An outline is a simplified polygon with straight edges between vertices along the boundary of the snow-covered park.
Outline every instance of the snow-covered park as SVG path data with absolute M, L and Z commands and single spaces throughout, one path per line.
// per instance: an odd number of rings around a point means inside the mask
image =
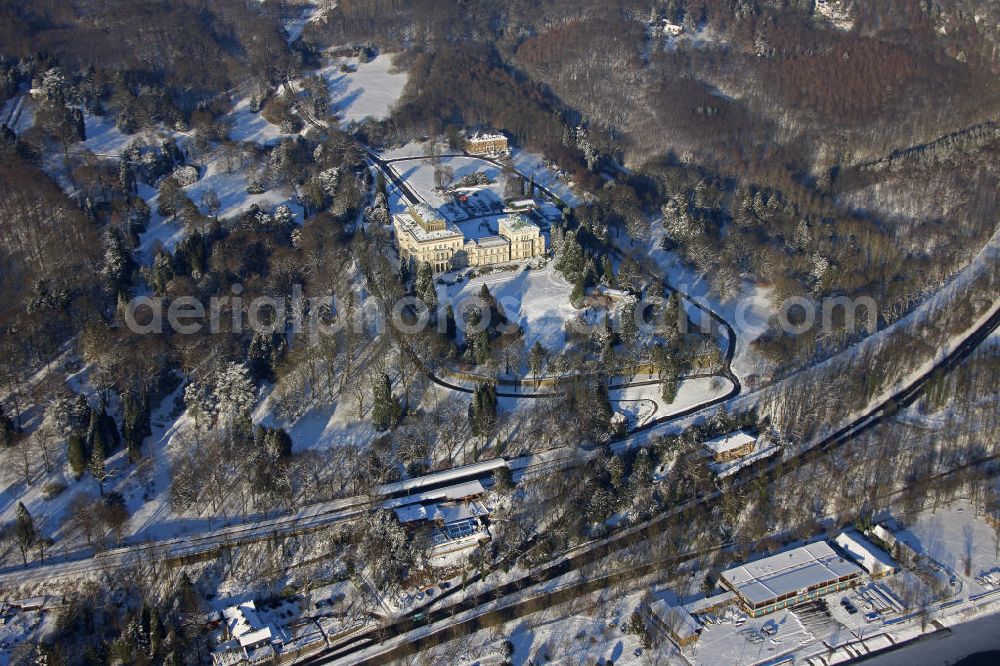
M 550 264 L 540 269 L 521 267 L 513 271 L 505 271 L 483 275 L 451 285 L 438 284 L 438 298 L 442 306 L 452 304 L 456 313 L 462 312 L 462 303 L 475 303 L 482 288 L 485 284 L 507 318 L 513 323 L 522 327 L 524 331 L 524 345 L 528 349 L 538 342 L 551 353 L 558 353 L 566 344 L 566 324 L 575 319 L 582 312 L 574 308 L 568 300 L 573 286 Z M 463 331 L 458 330 L 458 341 L 464 340 Z
M 487 186 L 500 200 L 504 199 L 505 176 L 501 167 L 489 160 L 457 154 L 442 142 L 434 148 L 440 156 L 433 160 L 427 154 L 427 142 L 411 142 L 385 150 L 379 157 L 391 163 L 391 167 L 423 200 L 436 207 L 444 206 L 450 202 L 450 198 L 436 191 L 435 171 L 439 167 L 448 171 L 454 182 L 465 176 L 478 172 L 485 174 L 493 183 Z M 556 169 L 550 165 L 538 154 L 526 151 L 514 146 L 508 160 L 510 165 L 525 178 L 547 189 L 569 207 L 579 205 L 582 201 Z M 398 195 L 389 204 L 399 203 Z
M 331 111 L 346 122 L 357 122 L 369 117 L 379 119 L 387 117 L 402 94 L 408 78 L 406 72 L 397 70 L 393 64 L 392 54 L 381 53 L 367 62 L 362 62 L 357 58 L 333 58 L 329 64 L 315 72 L 326 81 L 331 94 Z M 341 71 L 344 66 L 350 71 Z
M 643 426 L 655 419 L 663 419 L 700 405 L 707 403 L 726 394 L 732 387 L 731 381 L 722 377 L 696 377 L 679 382 L 675 399 L 669 403 L 663 400 L 661 385 L 657 383 L 609 390 L 609 398 L 612 408 L 626 416 L 629 421 L 630 428 Z M 642 378 L 633 378 L 636 382 Z

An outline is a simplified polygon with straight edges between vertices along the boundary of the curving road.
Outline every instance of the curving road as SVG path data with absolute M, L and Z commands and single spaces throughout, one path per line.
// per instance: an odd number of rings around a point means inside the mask
M 654 536 L 672 521 L 682 521 L 691 512 L 719 500 L 725 493 L 754 482 L 759 478 L 776 478 L 798 468 L 803 464 L 838 449 L 875 426 L 894 417 L 900 408 L 913 404 L 924 392 L 932 376 L 939 371 L 950 372 L 1000 326 L 1000 309 L 972 332 L 952 351 L 909 384 L 853 421 L 817 442 L 809 449 L 792 460 L 776 461 L 736 477 L 725 489 L 716 489 L 700 497 L 694 498 L 658 516 L 605 538 L 581 544 L 542 568 L 523 577 L 477 594 L 453 605 L 426 613 L 412 613 L 392 623 L 354 636 L 297 662 L 304 664 L 325 664 L 346 658 L 357 664 L 376 664 L 414 654 L 420 650 L 463 635 L 468 635 L 495 622 L 484 622 L 484 614 L 452 621 L 429 634 L 389 648 L 377 656 L 360 657 L 359 653 L 375 645 L 435 622 L 452 619 L 460 613 L 492 605 L 504 598 L 559 577 L 618 552 L 623 548 Z M 504 610 L 501 619 L 505 622 L 529 614 L 608 584 L 607 578 L 580 581 L 561 590 L 545 592 L 528 600 L 518 601 Z M 959 471 L 1000 459 L 1000 454 L 971 459 L 954 470 L 935 475 L 932 479 L 943 478 Z M 650 573 L 663 563 L 655 562 L 639 568 Z M 482 580 L 477 573 L 470 582 Z M 681 556 L 681 561 L 698 554 Z M 486 614 L 499 612 L 484 608 Z
M 644 431 L 691 415 L 701 410 L 719 405 L 739 395 L 742 391 L 742 383 L 732 370 L 732 364 L 737 348 L 736 330 L 720 315 L 692 298 L 689 294 L 672 286 L 664 280 L 663 285 L 665 293 L 676 293 L 694 308 L 708 317 L 725 330 L 727 342 L 721 375 L 731 383 L 732 389 L 725 394 L 703 402 L 684 410 L 649 421 L 633 432 Z M 398 190 L 405 201 L 412 205 L 424 202 L 408 184 L 391 168 L 390 164 L 411 161 L 425 161 L 431 158 L 424 156 L 416 156 L 384 159 L 370 147 L 365 150 L 370 163 Z M 510 168 L 522 178 L 527 180 L 528 176 L 513 166 L 492 158 L 464 153 L 443 154 L 437 157 L 466 157 L 480 160 L 501 168 Z M 450 382 L 430 369 L 424 368 L 431 381 L 440 386 L 457 392 L 472 393 L 472 389 Z M 548 398 L 559 396 L 560 392 L 541 392 L 531 393 L 498 391 L 496 396 L 519 399 Z M 639 381 L 616 385 L 609 388 L 625 388 L 651 385 L 658 382 Z M 535 187 L 552 200 L 561 204 L 561 199 L 544 186 L 536 183 Z

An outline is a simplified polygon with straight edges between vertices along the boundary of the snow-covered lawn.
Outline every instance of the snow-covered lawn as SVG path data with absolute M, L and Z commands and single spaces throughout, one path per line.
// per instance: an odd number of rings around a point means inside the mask
M 442 206 L 450 201 L 450 197 L 445 197 L 435 191 L 435 171 L 437 167 L 428 159 L 413 159 L 390 164 L 391 168 L 400 176 L 419 197 L 434 207 Z M 457 156 L 440 158 L 440 167 L 452 170 L 455 181 L 467 175 L 482 171 L 495 183 L 488 188 L 495 192 L 498 198 L 502 202 L 504 185 L 501 173 L 501 168 L 487 161 L 474 157 Z
M 516 270 L 483 275 L 455 285 L 438 285 L 438 298 L 442 306 L 452 303 L 456 316 L 463 311 L 462 304 L 466 302 L 475 302 L 483 285 L 487 285 L 492 295 L 508 319 L 524 328 L 524 346 L 530 349 L 537 340 L 551 354 L 557 354 L 566 344 L 565 324 L 575 319 L 583 311 L 574 309 L 568 300 L 572 287 L 551 263 L 540 269 L 520 268 Z M 460 329 L 458 335 L 460 341 L 465 337 Z
M 352 452 L 364 449 L 374 438 L 376 434 L 367 418 L 357 419 L 357 405 L 345 395 L 332 406 L 326 405 L 318 406 L 311 409 L 287 429 L 294 442 L 293 450 L 298 451 L 310 449 L 335 450 L 341 447 Z M 268 425 L 279 425 L 265 418 L 262 422 Z
M 520 623 L 508 639 L 515 647 L 511 662 L 516 664 L 545 663 L 555 659 L 557 663 L 598 663 L 602 660 L 607 663 L 622 664 L 638 664 L 645 663 L 641 656 L 635 656 L 635 651 L 642 648 L 637 635 L 621 632 L 619 628 L 610 626 L 605 620 L 579 615 L 569 617 L 531 626 L 525 623 Z
M 545 166 L 544 159 L 541 155 L 521 150 L 515 148 L 512 152 L 511 159 L 515 168 L 526 177 L 533 178 L 536 183 L 545 187 L 562 200 L 567 206 L 574 207 L 584 202 L 569 186 L 565 181 L 559 179 L 555 170 Z
M 645 386 L 636 386 L 609 391 L 609 398 L 613 408 L 634 419 L 634 425 L 640 426 L 652 419 L 660 419 L 712 400 L 727 393 L 732 387 L 730 380 L 720 377 L 699 377 L 685 380 L 679 383 L 677 395 L 672 403 L 666 404 L 661 396 L 661 387 L 658 383 Z
M 268 145 L 279 142 L 282 138 L 290 135 L 283 134 L 277 126 L 269 122 L 259 113 L 253 113 L 250 109 L 250 100 L 248 96 L 238 101 L 226 118 L 230 125 L 229 136 L 232 140 L 242 142 L 253 142 L 263 145 Z
M 166 525 L 170 512 L 170 458 L 168 446 L 174 434 L 190 420 L 182 417 L 176 421 L 171 415 L 176 392 L 164 398 L 152 414 L 151 423 L 152 435 L 144 446 L 145 463 L 141 470 L 129 462 L 123 446 L 108 457 L 105 468 L 114 474 L 104 485 L 104 493 L 117 492 L 122 495 L 131 517 L 122 532 L 127 541 L 137 536 L 139 540 L 167 538 L 185 533 L 186 529 L 181 524 Z M 32 485 L 26 488 L 11 469 L 3 477 L 3 491 L 0 495 L 0 523 L 14 521 L 18 501 L 24 502 L 40 533 L 56 537 L 57 545 L 50 551 L 49 556 L 58 556 L 86 546 L 80 535 L 68 531 L 61 526 L 70 511 L 75 497 L 82 495 L 97 498 L 99 494 L 98 485 L 89 473 L 75 480 L 67 466 L 65 445 L 52 446 L 53 472 L 37 477 Z M 84 369 L 68 377 L 66 383 L 73 390 L 91 394 L 88 371 Z M 43 485 L 51 480 L 65 484 L 66 489 L 54 498 L 45 500 Z M 40 470 L 40 460 L 36 460 L 33 469 Z M 108 404 L 109 412 L 113 412 L 117 405 Z
M 79 144 L 80 148 L 94 153 L 99 156 L 110 158 L 117 158 L 119 154 L 142 135 L 129 135 L 122 132 L 116 126 L 114 117 L 109 115 L 97 116 L 85 114 L 85 140 Z
M 408 79 L 406 72 L 396 71 L 392 62 L 392 55 L 383 53 L 366 63 L 362 63 L 356 58 L 335 58 L 330 64 L 316 72 L 328 83 L 331 97 L 331 111 L 347 122 L 360 121 L 367 117 L 381 119 L 388 116 L 401 95 Z M 351 72 L 342 72 L 340 67 L 345 64 L 356 69 Z
M 224 157 L 218 156 L 207 161 L 202 178 L 196 182 L 183 188 L 188 197 L 197 205 L 203 214 L 208 214 L 202 202 L 203 195 L 211 190 L 218 196 L 220 206 L 219 219 L 240 215 L 248 210 L 255 204 L 265 213 L 272 213 L 280 205 L 288 205 L 296 222 L 302 223 L 302 210 L 287 189 L 277 188 L 258 194 L 247 193 L 248 171 L 235 170 L 231 173 L 227 173 Z M 156 212 L 158 193 L 156 189 L 145 185 L 139 185 L 139 193 L 149 204 L 151 211 L 151 219 L 146 231 L 140 235 L 139 258 L 145 263 L 150 263 L 155 253 L 155 249 L 160 246 L 170 251 L 189 234 L 183 224 L 173 218 L 164 218 Z
M 302 209 L 293 199 L 290 193 L 284 188 L 271 189 L 259 194 L 248 194 L 247 190 L 248 172 L 235 169 L 231 174 L 226 171 L 224 158 L 218 157 L 207 163 L 202 179 L 184 188 L 187 194 L 201 209 L 203 213 L 207 212 L 202 205 L 202 196 L 210 190 L 215 191 L 221 205 L 219 217 L 225 218 L 245 212 L 256 203 L 264 212 L 270 212 L 278 206 L 284 204 L 289 206 L 296 221 L 302 223 Z
M 916 551 L 927 555 L 964 580 L 966 596 L 987 590 L 974 580 L 979 575 L 1000 566 L 1000 560 L 997 556 L 997 535 L 982 517 L 977 517 L 971 502 L 963 500 L 935 511 L 923 511 L 914 523 L 896 534 L 897 539 L 907 544 Z M 970 575 L 967 579 L 964 575 L 966 559 L 970 562 Z
M 426 142 L 411 142 L 385 151 L 379 155 L 385 160 L 407 160 L 394 163 L 392 167 L 410 186 L 420 196 L 431 205 L 440 206 L 448 201 L 434 191 L 434 166 L 426 159 L 409 159 L 426 157 Z M 582 201 L 566 183 L 559 178 L 556 169 L 546 166 L 543 156 L 514 148 L 509 159 L 514 168 L 526 178 L 547 189 L 569 206 L 579 205 Z M 456 156 L 439 158 L 441 166 L 452 168 L 456 180 L 463 176 L 480 170 L 496 182 L 488 187 L 503 201 L 504 183 L 502 169 L 491 162 L 477 157 Z M 438 147 L 438 152 L 445 155 L 456 153 L 442 142 Z

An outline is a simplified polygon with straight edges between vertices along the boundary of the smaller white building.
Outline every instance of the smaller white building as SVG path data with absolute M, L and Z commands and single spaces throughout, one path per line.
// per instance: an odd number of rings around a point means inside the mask
M 896 565 L 890 556 L 855 530 L 846 530 L 836 537 L 835 542 L 850 558 L 864 569 L 872 579 L 877 579 L 896 573 Z
M 228 640 L 218 646 L 212 654 L 213 666 L 230 666 L 238 664 L 261 664 L 273 661 L 282 643 L 281 638 L 276 636 L 271 627 L 262 621 L 257 611 L 255 604 L 252 600 L 222 610 L 225 635 Z
M 538 206 L 537 202 L 532 198 L 527 198 L 523 199 L 513 200 L 507 202 L 504 212 L 507 213 L 527 213 L 537 208 Z
M 706 453 L 717 463 L 722 463 L 744 457 L 754 452 L 758 438 L 746 431 L 739 431 L 705 441 L 703 445 Z
M 682 648 L 695 642 L 698 638 L 701 631 L 701 626 L 689 612 L 682 606 L 676 606 L 669 604 L 666 600 L 662 599 L 649 605 L 649 614 L 653 624 L 664 633 L 675 643 Z
M 667 19 L 663 19 L 660 26 L 660 33 L 666 36 L 678 36 L 684 32 L 683 26 L 673 23 Z

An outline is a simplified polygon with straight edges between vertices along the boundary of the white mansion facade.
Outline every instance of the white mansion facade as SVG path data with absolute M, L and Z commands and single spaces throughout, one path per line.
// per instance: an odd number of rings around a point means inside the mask
M 514 214 L 501 218 L 498 223 L 498 235 L 467 240 L 458 227 L 445 219 L 431 207 L 425 204 L 410 206 L 406 212 L 393 215 L 393 224 L 397 246 L 402 262 L 426 262 L 437 272 L 470 266 L 483 266 L 513 262 L 541 256 L 545 253 L 545 241 L 539 227 L 520 215 Z

